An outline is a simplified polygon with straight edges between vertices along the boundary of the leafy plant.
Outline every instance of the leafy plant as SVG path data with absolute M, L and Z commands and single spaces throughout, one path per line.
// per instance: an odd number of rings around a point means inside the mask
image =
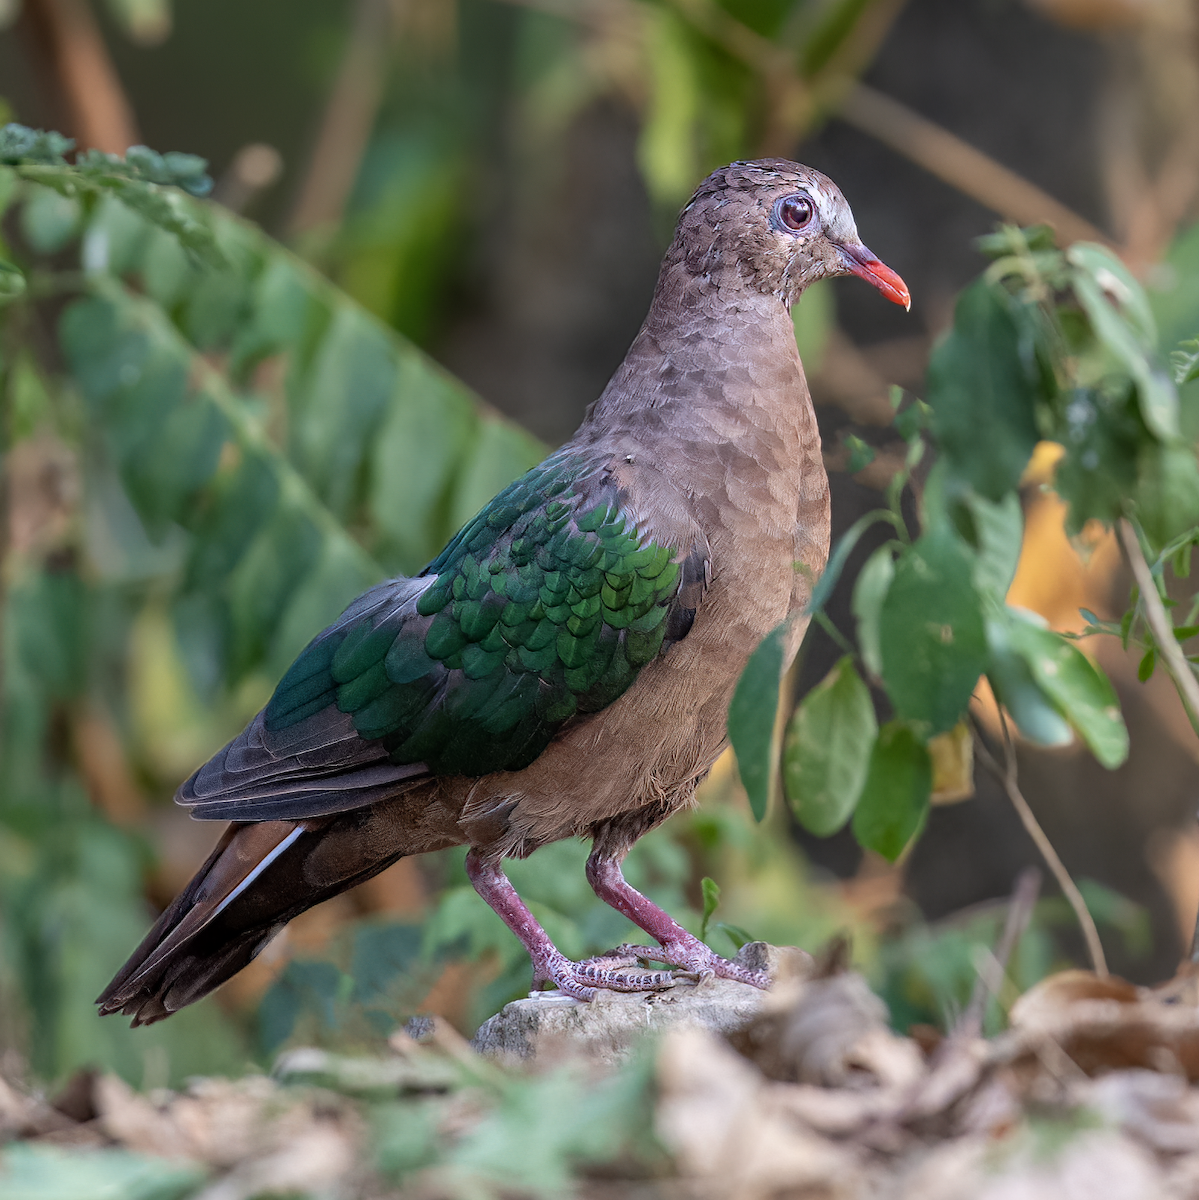
M 483 502 L 543 454 L 543 446 L 492 412 L 422 354 L 260 230 L 188 194 L 207 190 L 202 163 L 192 157 L 133 150 L 125 160 L 90 153 L 68 162 L 69 141 L 10 125 L 0 132 L 0 207 L 12 210 L 19 241 L 0 249 L 9 302 L 0 312 L 0 381 L 8 462 L 51 463 L 66 479 L 63 515 L 42 523 L 33 484 L 13 492 L 18 527 L 34 531 L 5 552 L 3 751 L 0 840 L 14 869 L 4 872 L 4 983 L 32 1023 L 35 1068 L 50 1078 L 85 1062 L 111 1065 L 138 1079 L 147 1044 L 162 1046 L 172 1072 L 197 1069 L 190 1047 L 208 1046 L 206 1067 L 240 1059 L 242 1042 L 214 1008 L 134 1043 L 117 1022 L 95 1029 L 90 1001 L 144 923 L 139 884 L 148 848 L 95 811 L 89 791 L 111 818 L 143 802 L 135 773 L 155 779 L 156 748 L 142 741 L 128 699 L 143 689 L 135 637 L 149 614 L 169 612 L 159 650 L 183 670 L 176 687 L 215 708 L 210 751 L 261 701 L 268 681 L 351 598 L 392 569 L 415 569 Z M 117 755 L 115 768 L 89 755 L 87 738 L 98 722 Z M 58 353 L 46 352 L 54 320 Z M 103 912 L 103 937 L 91 927 Z
M 980 243 L 993 263 L 958 300 L 953 326 L 931 356 L 925 401 L 896 399 L 895 427 L 908 444 L 907 459 L 889 487 L 889 508 L 861 519 L 836 546 L 808 607 L 817 623 L 850 554 L 867 529 L 882 520 L 896 535 L 869 557 L 853 588 L 858 644 L 802 702 L 790 720 L 782 748 L 782 776 L 795 818 L 815 834 L 827 835 L 850 820 L 859 842 L 894 860 L 921 829 L 933 786 L 928 746 L 963 721 L 981 676 L 1022 734 L 1032 742 L 1058 746 L 1077 732 L 1102 764 L 1113 769 L 1127 758 L 1128 739 L 1112 684 L 1068 635 L 1049 630 L 1036 616 L 1005 604 L 1022 540 L 1020 483 L 1037 443 L 1053 442 L 1058 458 L 1052 485 L 1068 506 L 1068 530 L 1081 536 L 1091 523 L 1128 522 L 1145 554 L 1164 603 L 1167 565 L 1182 579 L 1199 536 L 1199 467 L 1194 450 L 1199 423 L 1190 343 L 1175 353 L 1175 374 L 1167 371 L 1149 295 L 1118 259 L 1103 246 L 1082 243 L 1060 250 L 1047 229 L 1005 227 Z M 754 654 L 730 710 L 730 731 L 747 789 L 760 816 L 773 767 L 764 733 L 774 727 L 779 658 L 777 630 Z M 1144 648 L 1142 678 L 1152 672 L 1157 649 L 1136 592 L 1122 621 L 1106 623 L 1087 613 L 1091 633 L 1113 633 Z M 917 492 L 920 533 L 910 535 L 899 502 L 908 486 Z M 866 681 L 883 696 L 894 717 L 878 729 Z M 1173 633 L 1180 642 L 1196 634 L 1198 598 Z M 937 461 L 919 483 L 914 473 L 932 449 Z

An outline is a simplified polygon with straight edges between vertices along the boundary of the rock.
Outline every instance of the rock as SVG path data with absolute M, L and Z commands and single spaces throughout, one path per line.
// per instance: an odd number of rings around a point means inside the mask
M 528 997 L 510 1003 L 481 1025 L 470 1045 L 480 1054 L 511 1063 L 550 1057 L 583 1057 L 598 1065 L 614 1065 L 627 1059 L 635 1044 L 648 1033 L 660 1033 L 671 1028 L 700 1027 L 726 1036 L 742 1029 L 764 1011 L 772 994 L 739 982 L 711 977 L 699 983 L 681 979 L 667 991 L 632 993 L 600 992 L 594 1000 L 583 1003 L 556 990 L 530 993 Z M 765 970 L 775 980 L 801 978 L 810 968 L 812 959 L 806 952 L 793 947 L 774 947 L 757 941 L 743 947 L 734 961 L 752 970 Z

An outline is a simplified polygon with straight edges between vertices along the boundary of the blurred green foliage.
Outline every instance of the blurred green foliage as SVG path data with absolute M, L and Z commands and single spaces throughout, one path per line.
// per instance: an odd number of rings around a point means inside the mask
M 387 570 L 414 569 L 480 504 L 543 454 L 543 446 L 491 412 L 415 348 L 258 230 L 174 190 L 163 173 L 203 191 L 195 161 L 185 156 L 132 155 L 131 163 L 66 165 L 63 140 L 10 127 L 3 133 L 5 202 L 17 208 L 32 290 L 6 310 L 3 349 L 6 451 L 11 465 L 47 453 L 82 495 L 60 526 L 33 531 L 28 545 L 9 545 L 6 556 L 3 795 L 5 989 L 26 1014 L 33 1069 L 52 1078 L 84 1063 L 115 1067 L 136 1081 L 156 1073 L 146 1056 L 163 1056 L 171 1079 L 199 1069 L 236 1068 L 247 1046 L 212 1006 L 133 1038 L 118 1022 L 96 1022 L 90 1000 L 145 927 L 140 883 L 151 849 L 104 819 L 84 790 L 98 787 L 79 758 L 79 723 L 95 710 L 131 735 L 129 751 L 152 771 L 157 757 L 140 753 L 130 705 L 145 687 L 138 674 L 153 671 L 219 714 L 206 730 L 214 741 L 230 733 L 310 636 Z M 29 352 L 51 301 L 65 374 Z M 37 519 L 34 484 L 13 496 L 18 518 Z M 39 264 L 74 247 L 82 269 L 55 272 Z M 144 653 L 148 637 L 166 660 Z

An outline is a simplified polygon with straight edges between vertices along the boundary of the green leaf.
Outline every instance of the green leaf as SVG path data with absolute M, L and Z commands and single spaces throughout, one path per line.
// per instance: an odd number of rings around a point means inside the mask
M 147 523 L 169 516 L 196 534 L 183 584 L 216 600 L 230 676 L 235 680 L 270 656 L 273 667 L 285 667 L 284 653 L 297 650 L 340 610 L 341 605 L 384 573 L 350 538 L 280 451 L 268 442 L 254 413 L 212 370 L 206 370 L 156 305 L 107 283 L 99 296 L 79 301 L 65 312 L 62 325 L 63 352 L 112 445 L 130 495 Z M 205 385 L 188 393 L 189 379 L 199 375 Z
M 11 203 L 18 193 L 19 181 L 16 171 L 10 167 L 0 165 L 0 216 L 4 215 Z M 0 100 L 0 112 L 4 101 Z
M 1069 505 L 1067 532 L 1073 535 L 1080 532 L 1088 520 L 1113 521 L 1123 514 L 1126 499 L 1136 486 L 1138 465 L 1144 450 L 1161 445 L 1145 431 L 1143 424 L 1131 409 L 1131 388 L 1129 384 L 1117 398 L 1093 388 L 1075 387 L 1065 392 L 1065 429 L 1061 432 L 1068 452 L 1055 468 L 1053 487 Z
M 190 263 L 173 238 L 143 224 L 135 235 L 117 204 L 100 205 L 85 236 L 85 249 L 104 269 L 126 273 L 179 318 L 179 335 L 188 339 L 210 372 L 212 361 L 227 362 L 227 395 L 248 421 L 261 428 L 265 398 L 238 396 L 237 384 L 257 363 L 277 355 L 287 370 L 270 372 L 281 383 L 288 414 L 288 455 L 293 466 L 337 516 L 354 519 L 363 537 L 389 566 L 414 571 L 499 490 L 544 456 L 546 448 L 512 423 L 486 411 L 468 389 L 259 230 L 216 207 L 207 210 L 225 264 L 219 271 Z
M 1014 615 L 1007 628 L 1009 644 L 1026 662 L 1037 684 L 1055 703 L 1083 738 L 1100 763 L 1112 770 L 1124 762 L 1128 753 L 1128 734 L 1121 715 L 1117 697 L 1109 680 L 1067 639 L 1020 617 L 1014 610 L 1008 610 Z
M 398 376 L 395 345 L 378 323 L 348 305 L 339 308 L 300 387 L 291 390 L 290 450 L 296 465 L 333 513 L 344 520 L 355 498 L 354 489 L 359 480 L 358 467 L 367 455 L 369 444 L 392 397 Z
M 1192 339 L 1180 344 L 1179 348 L 1171 354 L 1171 360 L 1175 370 L 1175 383 L 1180 386 L 1199 380 L 1199 339 Z
M 818 612 L 828 600 L 832 593 L 848 559 L 862 536 L 873 525 L 880 522 L 888 522 L 906 534 L 901 521 L 895 514 L 884 510 L 875 510 L 859 518 L 842 536 L 834 547 L 824 571 L 813 590 L 806 610 L 809 615 Z
M 738 682 L 729 708 L 728 719 L 729 738 L 737 758 L 739 773 L 756 820 L 761 821 L 766 813 L 776 760 L 774 732 L 779 700 L 785 642 L 790 623 L 784 622 L 764 638 L 752 655 Z
M 1138 680 L 1143 683 L 1148 681 L 1152 677 L 1156 662 L 1156 651 L 1152 647 L 1143 656 L 1138 666 L 1137 675 Z
M 1112 308 L 1118 313 L 1141 347 L 1147 351 L 1152 351 L 1158 343 L 1157 326 L 1149 300 L 1141 284 L 1117 255 L 1101 244 L 1090 242 L 1076 242 L 1066 250 L 1067 261 L 1095 282 Z
M 25 277 L 19 267 L 0 259 L 0 305 L 18 297 L 24 293 L 27 285 Z
M 1152 364 L 1148 356 L 1156 339 L 1151 315 L 1139 285 L 1129 277 L 1131 288 L 1105 265 L 1092 272 L 1089 268 L 1076 271 L 1073 280 L 1074 291 L 1088 316 L 1096 337 L 1126 370 L 1135 382 L 1141 415 L 1149 429 L 1162 441 L 1176 441 L 1180 435 L 1178 397 L 1170 376 Z M 1075 266 L 1081 266 L 1079 253 L 1084 247 L 1074 246 L 1066 255 Z M 1140 322 L 1147 319 L 1149 336 Z M 1118 297 L 1122 309 L 1116 309 L 1114 297 Z
M 1002 224 L 994 232 L 974 238 L 974 246 L 985 256 L 993 260 L 1036 253 L 1053 253 L 1057 245 L 1056 235 L 1051 225 L 1043 224 L 1021 227 L 1011 224 Z
M 755 936 L 739 926 L 724 922 L 719 922 L 714 926 L 715 930 L 725 934 L 738 952 L 745 945 L 756 940 Z
M 893 721 L 882 726 L 870 756 L 865 783 L 854 814 L 852 826 L 855 837 L 862 846 L 876 851 L 893 863 L 921 828 L 927 816 L 932 782 L 932 764 L 927 748 L 906 723 Z
M 883 604 L 895 572 L 892 542 L 875 550 L 863 567 L 856 580 L 852 600 L 852 611 L 857 621 L 857 638 L 863 661 L 868 671 L 875 677 L 881 675 L 882 665 L 879 626 Z
M 51 188 L 34 186 L 29 188 L 20 210 L 20 226 L 22 235 L 34 252 L 47 255 L 55 253 L 64 247 L 79 231 L 82 213 L 78 200 L 61 194 Z
M 797 820 L 816 836 L 829 836 L 842 827 L 854 809 L 865 782 L 869 758 L 868 752 L 877 734 L 877 723 L 869 690 L 859 677 L 849 655 L 838 663 L 824 680 L 808 693 L 790 721 L 783 748 L 783 775 L 786 794 Z
M 930 733 L 938 733 L 954 727 L 988 662 L 981 599 L 971 580 L 975 557 L 954 534 L 944 527 L 924 536 L 900 557 L 884 601 L 880 621 L 882 679 L 899 716 L 919 723 Z
M 700 939 L 706 941 L 709 923 L 719 904 L 720 898 L 720 887 L 712 878 L 705 876 L 701 881 L 701 889 L 703 906 Z
M 1160 547 L 1185 534 L 1199 523 L 1199 463 L 1191 446 L 1152 443 L 1143 447 L 1138 457 L 1138 482 L 1132 497 L 1132 507 L 1140 524 L 1148 539 L 1154 546 Z
M 485 506 L 496 494 L 544 457 L 545 448 L 539 441 L 513 423 L 489 413 L 480 421 L 473 445 L 469 445 L 457 479 L 450 511 L 451 532 L 463 525 Z
M 913 402 L 898 410 L 894 418 L 894 425 L 901 438 L 906 442 L 911 443 L 926 428 L 929 410 L 927 405 L 918 400 L 913 400 Z
M 850 434 L 845 437 L 844 444 L 851 454 L 844 470 L 849 474 L 855 474 L 871 464 L 875 457 L 875 450 L 861 439 L 855 435 Z
M 118 1196 L 125 1200 L 176 1200 L 196 1190 L 204 1180 L 206 1172 L 195 1164 L 174 1162 L 164 1158 L 143 1156 L 119 1149 L 97 1149 L 14 1143 L 0 1152 L 0 1174 L 3 1178 L 3 1194 L 9 1200 L 108 1200 Z
M 464 457 L 478 438 L 479 421 L 473 405 L 461 389 L 423 370 L 420 361 L 413 359 L 402 365 L 393 403 L 376 438 L 372 453 L 373 486 L 369 499 L 370 514 L 386 545 L 403 568 L 414 569 L 435 555 L 441 547 L 446 521 L 440 515 L 447 506 Z
M 1037 381 L 1026 366 L 1023 339 L 1004 294 L 981 279 L 967 289 L 959 298 L 951 332 L 935 349 L 930 359 L 926 398 L 933 411 L 932 428 L 953 475 L 971 484 L 977 492 L 996 503 L 1017 486 L 1039 436 L 1034 413 L 1039 396 Z
M 1073 736 L 1070 726 L 1055 704 L 1036 682 L 1026 661 L 1011 646 L 1007 631 L 1013 618 L 1005 613 L 1001 618 L 989 619 L 986 623 L 987 639 L 991 657 L 988 679 L 998 702 L 1005 707 L 1023 736 L 1039 745 L 1058 746 L 1069 744 Z
M 0 127 L 0 163 L 14 165 L 26 163 L 35 163 L 49 165 L 59 165 L 65 162 L 64 155 L 74 148 L 74 141 L 56 132 L 35 130 L 13 122 Z
M 1022 549 L 1024 526 L 1019 494 L 1010 491 L 999 503 L 994 503 L 971 491 L 961 498 L 970 513 L 976 537 L 977 554 L 972 579 L 979 592 L 1002 602 L 1015 575 Z

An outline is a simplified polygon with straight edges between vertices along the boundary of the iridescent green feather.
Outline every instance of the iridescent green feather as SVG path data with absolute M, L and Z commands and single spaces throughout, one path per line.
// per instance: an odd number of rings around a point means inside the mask
M 577 713 L 596 712 L 617 699 L 664 645 L 672 607 L 678 609 L 680 562 L 689 550 L 643 540 L 615 488 L 603 481 L 596 464 L 565 454 L 554 456 L 503 491 L 463 529 L 422 574 L 435 577 L 413 605 L 373 610 L 328 630 L 303 653 L 280 684 L 266 712 L 267 730 L 281 730 L 321 711 L 349 713 L 360 736 L 382 741 L 397 762 L 425 762 L 434 773 L 476 775 L 521 768 L 536 759 L 564 722 Z

